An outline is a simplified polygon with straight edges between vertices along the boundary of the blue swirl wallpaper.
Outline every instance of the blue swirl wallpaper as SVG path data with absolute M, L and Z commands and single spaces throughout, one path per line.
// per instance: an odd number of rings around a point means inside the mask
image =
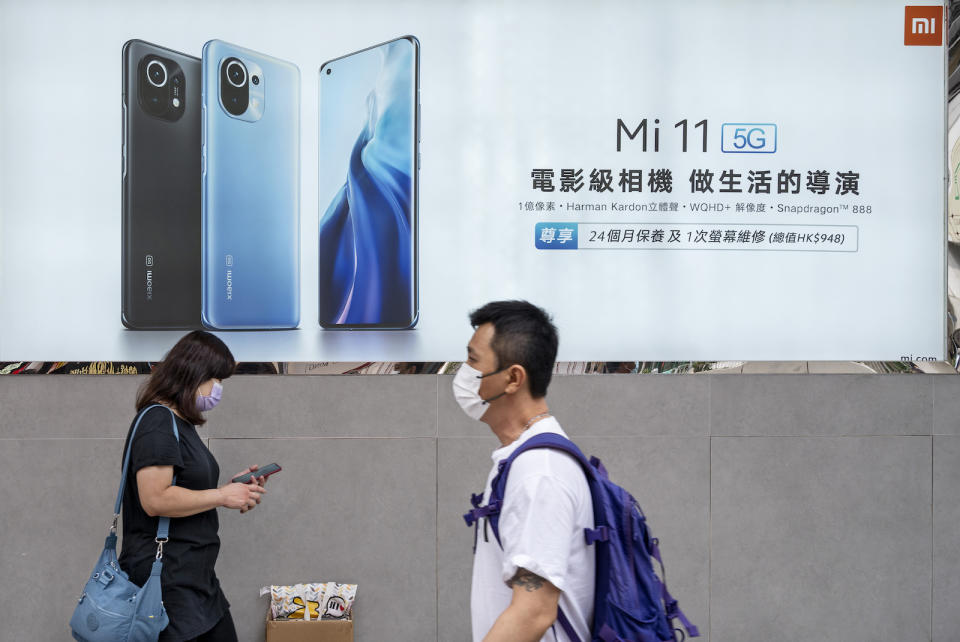
M 411 40 L 401 39 L 327 63 L 321 73 L 321 205 L 328 203 L 319 222 L 319 292 L 320 324 L 326 326 L 364 326 L 408 328 L 416 322 L 416 285 L 415 210 L 416 46 Z M 322 188 L 335 179 L 335 194 L 327 202 Z

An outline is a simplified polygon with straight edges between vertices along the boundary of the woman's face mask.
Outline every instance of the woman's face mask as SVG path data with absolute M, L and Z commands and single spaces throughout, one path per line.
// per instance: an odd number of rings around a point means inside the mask
M 206 412 L 212 409 L 220 402 L 222 394 L 222 386 L 220 382 L 215 381 L 212 388 L 210 395 L 204 395 L 198 392 L 197 401 L 197 407 L 202 412 Z

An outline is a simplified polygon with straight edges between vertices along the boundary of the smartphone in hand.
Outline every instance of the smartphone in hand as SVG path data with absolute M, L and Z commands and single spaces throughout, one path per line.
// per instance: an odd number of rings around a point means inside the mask
M 230 481 L 234 483 L 249 483 L 252 479 L 262 477 L 266 478 L 273 474 L 283 470 L 277 463 L 272 463 L 263 467 L 236 477 Z

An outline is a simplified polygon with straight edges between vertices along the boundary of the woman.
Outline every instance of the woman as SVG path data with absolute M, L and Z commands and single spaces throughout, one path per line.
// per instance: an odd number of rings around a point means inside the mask
M 170 623 L 160 636 L 162 642 L 237 642 L 237 637 L 227 601 L 214 571 L 219 548 L 217 507 L 249 511 L 261 501 L 265 479 L 260 477 L 247 484 L 231 483 L 218 487 L 219 465 L 198 435 L 195 426 L 206 423 L 202 414 L 217 405 L 222 391 L 221 383 L 235 371 L 236 363 L 226 344 L 208 332 L 194 331 L 184 336 L 159 363 L 139 393 L 136 404 L 138 416 L 143 415 L 132 443 L 127 445 L 131 453 L 123 499 L 123 534 L 120 566 L 135 584 L 144 584 L 157 553 L 156 536 L 159 516 L 170 517 L 169 540 L 163 545 L 162 596 Z M 179 436 L 179 442 L 173 431 L 174 414 Z M 255 465 L 242 472 L 257 470 Z M 162 404 L 145 411 L 151 404 Z

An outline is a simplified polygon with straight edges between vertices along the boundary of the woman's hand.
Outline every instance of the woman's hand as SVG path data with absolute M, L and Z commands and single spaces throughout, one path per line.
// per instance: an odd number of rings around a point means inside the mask
M 250 490 L 253 494 L 252 501 L 245 506 L 239 508 L 241 514 L 253 509 L 261 500 L 262 494 L 266 492 L 264 488 L 266 477 L 258 477 L 254 476 L 245 484 L 237 484 L 241 486 L 250 486 L 259 487 L 259 491 L 255 488 Z M 257 465 L 251 465 L 246 469 L 232 476 L 231 479 L 256 471 L 260 467 Z M 232 508 L 234 506 L 227 506 Z
M 219 488 L 221 495 L 221 505 L 227 508 L 237 509 L 244 513 L 250 510 L 260 503 L 262 495 L 267 492 L 261 485 L 253 480 L 245 484 L 237 483 L 230 483 Z

